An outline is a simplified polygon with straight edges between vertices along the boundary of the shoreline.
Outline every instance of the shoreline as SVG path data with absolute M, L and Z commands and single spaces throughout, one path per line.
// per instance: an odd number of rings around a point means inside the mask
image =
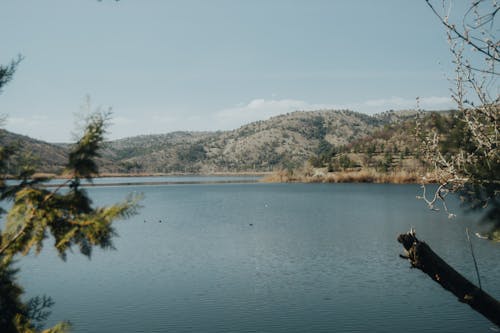
M 253 184 L 260 183 L 259 179 L 253 180 L 243 179 L 241 180 L 224 180 L 202 181 L 162 181 L 154 182 L 156 181 L 134 182 L 128 182 L 106 183 L 90 183 L 86 182 L 81 184 L 82 187 L 114 187 L 137 186 L 151 186 L 174 185 L 203 185 L 226 184 Z M 62 184 L 45 184 L 41 186 L 48 188 L 57 187 Z
M 272 172 L 225 172 L 203 173 L 110 173 L 104 172 L 106 173 L 101 173 L 92 177 L 93 179 L 110 178 L 130 178 L 163 177 L 242 177 L 249 176 L 264 177 L 272 174 Z M 72 177 L 69 175 L 50 173 L 34 173 L 33 178 L 67 179 L 69 179 Z M 17 179 L 10 175 L 5 178 L 8 179 Z
M 389 184 L 426 184 L 437 183 L 437 179 L 433 175 L 427 174 L 424 177 L 421 172 L 395 171 L 384 173 L 372 169 L 358 170 L 351 170 L 332 172 L 327 172 L 322 169 L 314 169 L 307 172 L 295 172 L 284 170 L 280 170 L 272 172 L 225 172 L 198 174 L 192 173 L 103 173 L 93 177 L 93 179 L 116 178 L 123 178 L 124 182 L 108 183 L 90 183 L 85 181 L 82 185 L 91 187 L 96 186 L 120 186 L 143 185 L 163 185 L 186 184 L 214 184 L 249 183 L 358 183 Z M 150 180 L 130 182 L 125 179 L 129 178 L 156 178 L 176 177 L 259 177 L 258 179 L 252 180 L 245 179 L 239 180 L 194 180 L 178 181 L 160 180 L 158 181 Z M 72 178 L 68 175 L 60 175 L 48 173 L 36 173 L 33 178 L 46 178 L 54 180 L 66 180 Z M 13 177 L 7 177 L 7 179 L 16 179 Z M 44 185 L 50 187 L 55 185 Z
M 260 181 L 266 183 L 362 183 L 385 184 L 430 184 L 438 182 L 436 178 L 430 174 L 423 176 L 421 172 L 395 171 L 384 173 L 372 169 L 329 172 L 325 172 L 320 169 L 315 169 L 309 172 L 304 172 L 295 174 L 284 169 L 263 177 Z

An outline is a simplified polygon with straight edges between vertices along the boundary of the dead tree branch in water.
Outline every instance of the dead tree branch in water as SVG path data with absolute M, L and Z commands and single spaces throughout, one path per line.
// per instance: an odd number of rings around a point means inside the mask
M 444 288 L 457 297 L 459 301 L 467 304 L 473 309 L 481 314 L 493 323 L 500 327 L 500 302 L 469 281 L 441 258 L 424 242 L 417 239 L 415 232 L 416 231 L 412 230 L 405 234 L 400 234 L 396 240 L 404 246 L 405 254 L 400 257 L 410 261 L 412 268 L 417 268 L 425 273 Z

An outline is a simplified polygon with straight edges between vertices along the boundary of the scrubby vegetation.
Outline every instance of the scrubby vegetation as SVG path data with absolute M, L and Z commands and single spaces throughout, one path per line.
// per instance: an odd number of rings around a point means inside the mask
M 176 132 L 160 135 L 146 135 L 107 142 L 98 163 L 103 173 L 128 174 L 210 173 L 265 172 L 280 170 L 294 170 L 298 172 L 307 163 L 318 169 L 326 168 L 328 172 L 371 170 L 384 173 L 405 171 L 411 173 L 421 169 L 421 165 L 417 151 L 417 139 L 415 135 L 416 112 L 406 111 L 391 111 L 372 116 L 345 110 L 323 110 L 309 112 L 299 111 L 248 124 L 232 131 L 206 132 Z M 18 140 L 27 152 L 43 149 L 43 153 L 35 154 L 42 157 L 37 165 L 43 172 L 56 173 L 63 168 L 68 147 L 64 145 L 52 145 L 9 133 L 10 141 Z M 436 127 L 447 129 L 449 115 L 441 113 L 425 113 L 423 117 L 429 125 L 434 119 Z M 17 166 L 23 164 L 14 162 L 9 166 L 13 174 Z
M 463 136 L 463 125 L 457 112 L 450 111 L 442 112 L 398 112 L 390 111 L 376 116 L 377 119 L 382 119 L 383 125 L 369 134 L 343 145 L 334 145 L 326 140 L 320 140 L 314 153 L 303 167 L 297 168 L 291 172 L 287 167 L 276 171 L 275 175 L 266 177 L 266 181 L 335 182 L 347 182 L 408 183 L 436 181 L 435 175 L 428 173 L 432 170 L 429 165 L 422 161 L 419 146 L 422 141 L 418 127 L 430 130 L 436 129 L 443 136 L 442 147 L 450 152 L 456 150 L 459 146 L 464 145 L 467 138 Z M 426 180 L 422 179 L 422 175 L 426 175 Z

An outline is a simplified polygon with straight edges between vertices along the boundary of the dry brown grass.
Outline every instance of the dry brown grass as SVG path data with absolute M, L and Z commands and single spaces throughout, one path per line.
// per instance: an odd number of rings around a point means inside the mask
M 261 182 L 292 182 L 315 183 L 387 183 L 398 184 L 431 183 L 436 181 L 432 175 L 428 175 L 424 178 L 422 178 L 421 173 L 415 171 L 413 172 L 407 171 L 379 172 L 373 169 L 361 169 L 363 170 L 351 171 L 331 172 L 323 174 L 324 175 L 318 174 L 312 175 L 309 173 L 297 175 L 292 175 L 288 172 L 284 170 L 279 170 L 263 178 Z
M 277 183 L 296 182 L 301 182 L 301 177 L 298 178 L 291 173 L 286 170 L 278 170 L 265 176 L 260 180 L 261 182 L 272 183 Z

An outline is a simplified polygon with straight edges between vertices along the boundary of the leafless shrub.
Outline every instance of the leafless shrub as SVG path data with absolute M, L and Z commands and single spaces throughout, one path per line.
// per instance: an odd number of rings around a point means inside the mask
M 431 209 L 439 209 L 437 203 L 441 202 L 445 211 L 453 218 L 453 213 L 448 211 L 444 197 L 451 192 L 459 193 L 465 204 L 471 209 L 488 208 L 485 219 L 493 225 L 488 237 L 492 239 L 500 240 L 500 174 L 499 127 L 500 101 L 498 81 L 499 73 L 496 68 L 500 60 L 500 43 L 496 35 L 498 28 L 494 23 L 499 9 L 497 0 L 473 0 L 460 19 L 453 15 L 452 1 L 442 0 L 440 10 L 432 0 L 426 0 L 427 4 L 438 17 L 446 28 L 446 33 L 455 68 L 453 76 L 450 80 L 452 84 L 451 95 L 458 111 L 455 116 L 459 121 L 463 137 L 455 143 L 455 149 L 446 151 L 442 146 L 442 142 L 449 138 L 449 134 L 440 133 L 436 130 L 425 131 L 420 127 L 421 150 L 424 160 L 433 168 L 440 186 L 428 199 L 425 187 L 421 199 L 425 200 Z

